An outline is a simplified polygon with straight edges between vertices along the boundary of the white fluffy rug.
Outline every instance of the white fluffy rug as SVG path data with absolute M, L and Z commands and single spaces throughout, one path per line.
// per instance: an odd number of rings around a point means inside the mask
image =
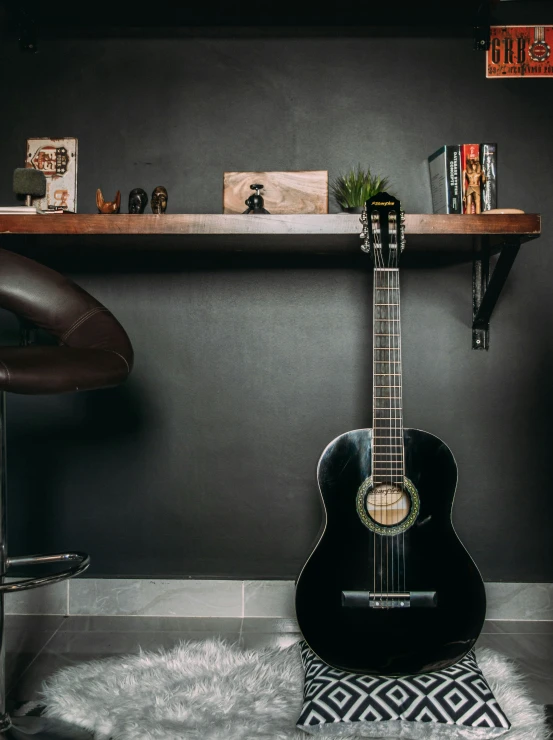
M 294 727 L 302 705 L 303 672 L 298 644 L 288 648 L 245 651 L 236 646 L 215 640 L 183 642 L 173 649 L 89 662 L 60 670 L 45 684 L 42 703 L 47 706 L 46 715 L 90 731 L 96 740 L 259 740 L 305 740 L 308 736 Z M 512 723 L 512 729 L 501 737 L 507 740 L 543 740 L 547 737 L 543 708 L 532 703 L 524 688 L 522 678 L 510 661 L 490 650 L 481 650 L 477 652 L 478 661 L 499 703 Z

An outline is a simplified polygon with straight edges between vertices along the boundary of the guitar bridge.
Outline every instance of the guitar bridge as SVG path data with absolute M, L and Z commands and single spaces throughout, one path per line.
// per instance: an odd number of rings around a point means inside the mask
M 349 608 L 370 608 L 381 609 L 404 608 L 432 608 L 437 606 L 437 595 L 435 591 L 386 592 L 354 591 L 342 591 L 342 606 Z

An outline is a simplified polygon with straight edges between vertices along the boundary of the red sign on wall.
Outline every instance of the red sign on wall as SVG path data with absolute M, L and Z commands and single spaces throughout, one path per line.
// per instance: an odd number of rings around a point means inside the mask
M 551 51 L 553 44 L 553 26 L 491 26 L 491 42 L 486 57 L 487 70 L 485 75 L 489 78 L 522 77 L 553 77 L 553 58 Z

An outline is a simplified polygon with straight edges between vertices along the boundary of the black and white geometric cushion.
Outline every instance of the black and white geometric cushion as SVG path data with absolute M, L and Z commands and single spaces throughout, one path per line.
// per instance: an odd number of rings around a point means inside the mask
M 353 674 L 330 667 L 313 653 L 306 642 L 302 640 L 300 647 L 305 676 L 303 706 L 297 726 L 309 734 L 318 734 L 342 736 L 421 738 L 443 737 L 472 737 L 479 738 L 498 737 L 512 726 L 498 704 L 471 651 L 458 663 L 447 669 L 416 676 L 392 677 Z

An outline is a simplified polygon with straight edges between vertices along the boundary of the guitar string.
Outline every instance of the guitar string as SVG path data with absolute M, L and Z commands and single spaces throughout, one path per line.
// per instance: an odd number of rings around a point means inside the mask
M 397 464 L 395 477 L 399 479 L 399 487 L 403 494 L 402 501 L 405 495 L 404 476 L 404 450 L 402 416 L 402 380 L 401 347 L 400 300 L 400 294 L 398 260 L 400 244 L 398 239 L 399 223 L 397 214 L 394 214 L 392 231 L 396 261 L 392 275 L 393 293 L 396 312 L 394 316 L 397 321 L 397 337 L 396 352 L 398 363 L 398 374 L 394 376 L 394 387 L 395 413 L 394 434 L 396 438 L 396 457 Z M 405 591 L 405 534 L 402 530 L 398 544 L 398 561 L 400 554 L 399 547 L 401 541 L 401 555 L 403 562 L 403 591 Z M 400 577 L 398 564 L 398 590 L 400 590 Z
M 390 538 L 385 536 L 386 550 L 386 606 L 389 606 L 389 579 L 388 560 L 389 542 Z M 387 479 L 384 484 L 384 517 L 387 525 L 388 511 L 388 498 L 390 486 Z M 379 342 L 389 344 L 387 335 L 387 327 L 382 326 L 384 323 L 381 319 L 380 324 L 381 331 L 383 335 Z M 388 426 L 391 427 L 391 404 L 389 399 L 383 402 L 388 404 Z M 385 277 L 386 287 L 389 288 L 389 272 L 385 272 Z M 386 396 L 389 392 L 389 388 L 385 390 L 379 391 L 379 395 Z M 385 458 L 390 458 L 390 454 L 385 454 Z M 388 267 L 389 265 L 389 249 L 388 251 Z M 385 291 L 389 294 L 389 290 Z M 388 465 L 385 466 L 387 469 Z
M 398 404 L 402 410 L 402 363 L 401 340 L 401 329 L 398 329 L 398 358 L 399 364 L 398 389 Z M 403 432 L 402 413 L 401 414 L 401 422 L 399 432 L 401 436 L 401 488 L 406 499 L 407 498 L 405 488 L 405 457 Z M 399 269 L 397 269 L 397 287 L 396 291 L 397 301 L 397 317 L 398 328 L 401 327 L 400 317 L 401 319 L 401 294 L 399 282 Z M 403 567 L 403 593 L 406 589 L 405 556 L 405 531 L 403 530 L 401 534 Z M 397 255 L 399 259 L 399 250 L 401 246 L 399 242 L 399 235 L 401 214 L 398 214 L 398 218 L 396 222 Z
M 392 412 L 391 389 L 388 387 L 387 392 L 389 398 L 388 402 L 389 410 L 389 427 L 392 428 Z M 386 274 L 387 289 L 386 293 L 390 296 L 391 278 L 390 279 L 391 273 L 389 270 Z M 391 482 L 386 488 L 386 509 L 389 505 L 388 496 L 391 489 Z M 387 571 L 387 584 L 388 588 L 387 593 L 387 605 L 390 605 L 389 594 L 389 582 L 388 568 Z M 388 248 L 388 267 L 390 267 L 391 250 Z M 387 551 L 389 546 L 390 537 L 386 537 L 387 545 Z M 393 339 L 390 343 L 391 336 L 387 337 L 389 345 L 393 344 Z M 386 328 L 390 335 L 390 322 L 387 322 L 388 326 Z M 389 316 L 389 308 L 387 306 L 386 315 Z M 388 455 L 391 461 L 394 456 L 393 455 Z M 390 379 L 388 380 L 387 385 L 391 385 Z M 390 371 L 390 365 L 388 365 L 388 371 Z M 387 515 L 390 513 L 387 510 Z M 389 231 L 389 224 L 388 226 L 388 233 Z M 393 469 L 392 465 L 389 467 Z M 393 539 L 392 541 L 392 548 L 393 546 Z M 393 475 L 391 477 L 393 481 Z M 393 583 L 392 585 L 392 591 L 393 589 Z M 393 576 L 393 569 L 392 574 Z
M 395 398 L 395 385 L 397 381 L 397 376 L 394 376 L 393 389 L 393 394 L 390 388 L 390 399 Z M 394 418 L 394 435 L 398 434 L 396 429 L 397 423 L 396 419 L 397 413 L 395 410 L 393 414 Z M 389 267 L 392 268 L 393 266 L 392 262 L 393 256 L 392 250 L 389 250 Z M 393 272 L 389 272 L 389 286 L 393 287 Z M 395 322 L 388 322 L 389 328 L 393 332 L 397 331 L 395 328 Z M 387 308 L 392 310 L 388 314 L 395 318 L 394 306 L 392 306 Z M 391 447 L 393 453 L 390 457 L 396 460 L 396 450 Z M 392 414 L 392 400 L 390 400 L 390 417 Z M 392 591 L 394 590 L 393 575 L 393 569 L 392 572 Z M 395 534 L 392 543 L 392 547 L 394 546 L 396 537 Z M 394 291 L 388 290 L 388 295 L 394 294 Z M 389 343 L 393 346 L 393 340 Z M 389 385 L 392 385 L 391 379 Z M 389 302 L 395 302 L 395 298 L 394 300 Z M 389 232 L 390 230 L 390 224 L 389 226 Z M 389 365 L 389 371 L 391 369 Z
M 397 459 L 397 438 L 398 434 L 397 425 L 397 411 L 393 411 L 394 421 L 393 425 L 394 433 L 394 447 L 391 448 L 393 454 L 391 456 L 395 464 Z M 393 227 L 393 220 L 389 215 L 388 220 L 388 232 L 390 236 L 390 243 L 395 242 L 395 235 Z M 394 376 L 393 389 L 393 393 L 390 392 L 390 416 L 392 416 L 391 408 L 396 405 L 391 400 L 396 398 L 396 392 L 397 376 Z M 394 296 L 388 299 L 390 303 L 396 303 L 395 290 L 387 290 L 389 296 Z M 389 257 L 388 258 L 390 268 L 395 267 L 392 263 L 393 253 L 393 248 L 388 250 Z M 390 271 L 389 276 L 389 286 L 393 289 L 394 281 L 394 272 Z M 392 482 L 397 476 L 396 464 L 390 466 L 394 472 L 392 475 Z M 390 306 L 391 310 L 391 314 L 395 319 L 395 306 Z M 390 345 L 394 346 L 394 341 L 391 337 Z M 396 322 L 388 322 L 394 324 Z M 394 352 L 394 356 L 398 353 Z M 392 325 L 392 332 L 394 330 Z
M 405 494 L 405 453 L 403 427 L 403 415 L 401 414 L 402 418 L 401 439 L 401 450 L 402 454 L 401 458 L 402 464 L 402 488 Z M 398 377 L 399 393 L 399 402 L 402 408 L 403 403 L 402 396 L 402 350 L 401 335 L 398 342 L 399 349 L 398 353 L 401 371 Z M 405 593 L 406 585 L 405 560 L 405 532 L 403 529 L 402 534 L 403 575 L 403 590 Z M 399 282 L 399 270 L 397 276 L 397 300 L 398 304 L 397 308 L 398 316 L 398 324 L 400 327 L 401 305 L 401 294 Z M 398 242 L 398 251 L 400 247 Z M 409 508 L 411 504 L 409 499 Z
M 376 234 L 375 247 L 375 255 L 377 264 L 377 268 L 383 267 L 380 232 L 381 227 L 378 214 L 374 211 L 371 215 L 374 225 L 374 233 Z M 380 594 L 384 593 L 383 592 L 382 544 L 383 546 L 382 537 L 374 532 L 375 542 L 378 536 L 380 556 Z M 378 340 L 376 336 L 376 315 L 377 311 L 375 311 L 375 317 L 373 322 L 374 330 L 373 342 L 375 355 L 378 353 Z M 376 388 L 376 383 L 373 383 L 373 409 L 377 409 Z M 379 282 L 379 274 L 378 269 L 375 272 L 375 285 L 377 289 L 374 295 L 378 296 Z M 377 486 L 376 476 L 373 470 L 373 489 Z M 373 412 L 375 420 L 379 417 L 376 411 Z M 375 494 L 375 507 L 377 506 L 378 500 Z M 374 428 L 378 426 L 376 423 L 373 423 Z M 374 591 L 376 594 L 376 583 Z
M 380 552 L 380 593 L 382 597 L 384 590 L 383 549 L 384 541 L 382 536 L 379 534 Z M 380 267 L 384 267 L 382 252 L 382 226 L 380 222 L 380 218 L 378 215 L 379 221 L 378 227 L 379 239 L 379 255 Z M 375 497 L 375 503 L 376 505 L 379 499 Z M 379 341 L 382 343 L 382 339 L 376 341 Z
M 398 427 L 397 417 L 398 415 L 397 409 L 394 413 L 394 435 L 396 439 L 394 441 L 396 446 L 393 451 L 393 456 L 397 466 L 397 461 Z M 390 264 L 390 267 L 397 268 L 397 234 L 394 230 L 394 252 L 390 251 L 390 263 L 395 258 L 395 264 Z M 396 406 L 397 392 L 397 380 L 398 376 L 394 375 L 393 390 L 394 406 Z M 399 334 L 400 329 L 398 321 L 392 321 L 392 329 L 395 333 Z M 396 290 L 388 291 L 388 295 L 392 294 L 394 297 L 389 303 L 396 303 L 397 301 L 395 296 Z M 394 538 L 398 553 L 398 561 L 399 559 L 399 541 L 397 533 Z M 396 319 L 396 306 L 391 306 L 391 313 L 393 318 Z M 393 288 L 395 272 L 390 272 L 390 281 Z M 396 590 L 400 587 L 398 582 Z M 394 519 L 394 524 L 398 523 Z M 390 405 L 392 404 L 391 400 Z M 401 507 L 401 498 L 400 505 Z
M 396 534 L 391 538 L 392 552 L 392 595 L 394 591 L 394 550 L 396 543 Z M 393 318 L 394 308 L 393 306 L 386 306 L 385 314 L 388 319 Z M 387 385 L 392 385 L 391 365 L 388 365 Z M 394 332 L 394 321 L 387 321 L 388 329 L 391 328 Z M 390 417 L 392 416 L 391 403 L 390 401 Z M 386 290 L 387 294 L 390 295 L 390 291 Z M 390 261 L 390 254 L 388 258 L 388 264 Z M 389 390 L 391 396 L 391 387 Z
M 370 215 L 374 225 L 375 241 L 375 289 L 376 303 L 385 302 L 378 297 L 385 293 L 381 289 L 382 285 L 380 269 L 383 265 L 380 235 L 381 224 L 378 212 L 374 212 Z M 375 420 L 373 425 L 377 431 L 376 437 L 377 445 L 383 423 L 377 423 L 379 419 L 383 419 L 384 415 L 378 412 L 379 404 L 377 400 L 382 393 L 378 388 L 376 380 L 373 384 L 373 413 Z M 383 353 L 379 349 L 382 345 L 380 334 L 379 310 L 375 309 L 374 316 L 373 343 L 375 358 L 378 354 L 378 360 Z M 378 452 L 375 466 L 373 463 L 373 489 L 378 490 L 380 471 L 383 467 L 380 456 L 385 457 L 384 452 Z M 379 570 L 380 582 L 380 594 L 383 595 L 382 536 L 375 534 L 378 538 L 380 554 L 380 566 Z M 374 497 L 375 514 L 379 514 L 379 496 L 375 492 Z M 388 449 L 384 446 L 383 450 Z
M 375 595 L 377 590 L 376 584 L 377 568 L 377 533 L 373 531 L 373 568 L 374 572 L 373 591 Z M 373 219 L 372 212 L 368 217 L 373 221 L 374 252 L 375 266 L 377 266 L 379 257 L 378 232 L 378 228 Z M 374 381 L 373 386 L 373 443 L 377 436 L 376 412 L 374 410 L 376 407 L 376 384 Z M 376 345 L 376 318 L 377 310 L 375 305 L 373 312 L 373 353 L 375 360 L 375 368 L 376 366 L 376 358 L 377 354 Z M 374 302 L 378 302 L 377 294 L 378 273 L 375 268 L 373 280 Z M 373 449 L 372 463 L 373 471 L 373 489 L 376 485 L 376 478 L 374 469 L 375 455 L 375 450 Z
M 400 238 L 400 232 L 401 214 L 398 213 L 396 219 L 396 281 L 395 302 L 397 303 L 396 310 L 396 315 L 398 330 L 398 338 L 397 342 L 398 348 L 398 375 L 395 376 L 397 387 L 395 394 L 398 400 L 397 401 L 398 406 L 401 410 L 398 414 L 398 432 L 400 448 L 400 485 L 403 495 L 402 501 L 406 502 L 404 477 L 405 469 L 403 424 L 402 405 L 402 361 L 401 348 L 402 344 L 401 339 L 400 291 L 399 261 L 399 255 L 401 247 Z M 400 587 L 399 567 L 398 570 L 398 590 L 405 591 L 405 530 L 401 531 L 401 553 L 403 560 L 403 588 Z

